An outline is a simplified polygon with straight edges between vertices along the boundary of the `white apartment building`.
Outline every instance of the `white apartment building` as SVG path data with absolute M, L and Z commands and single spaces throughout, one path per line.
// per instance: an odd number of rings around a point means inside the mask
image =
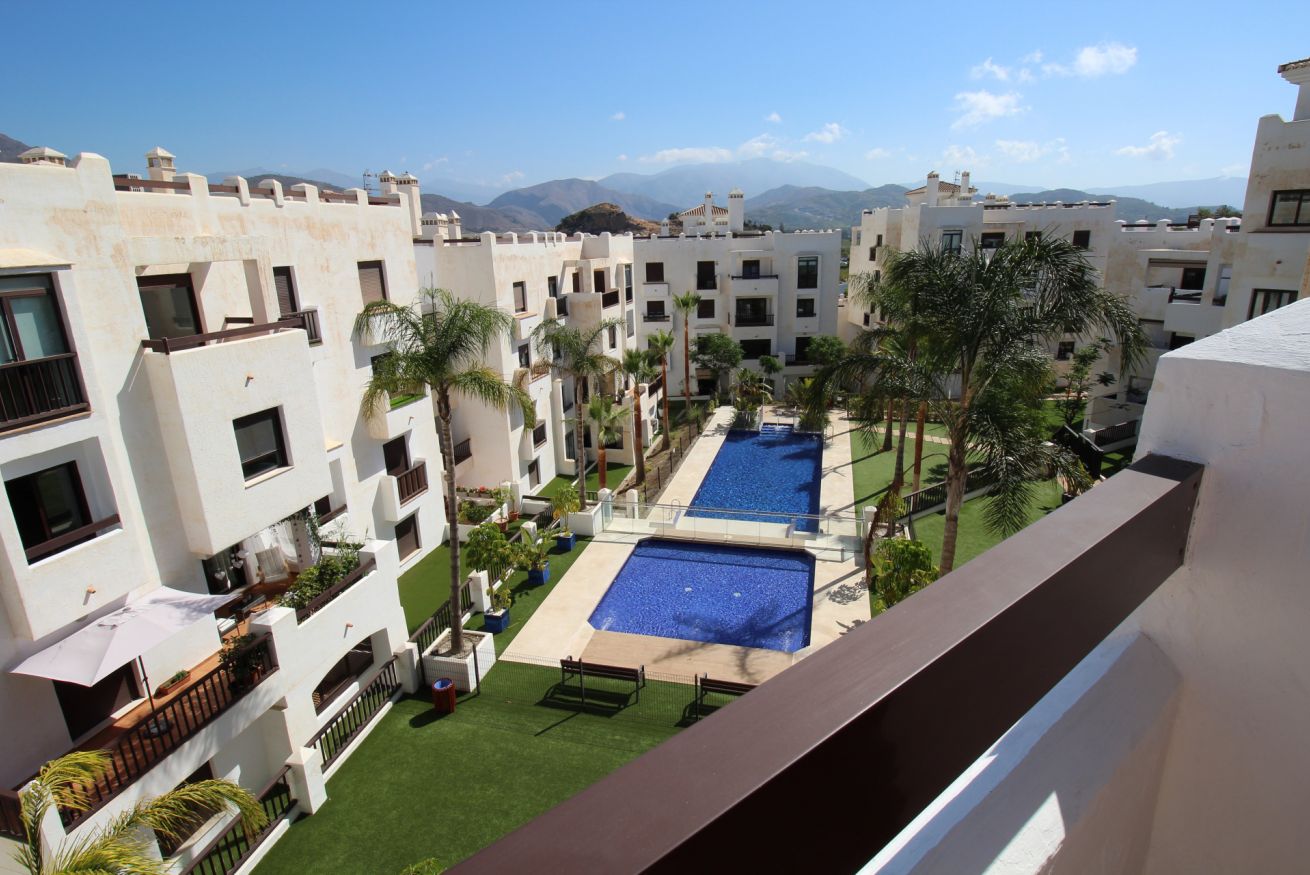
M 19 164 L 0 164 L 0 474 L 6 492 L 0 532 L 0 729 L 6 741 L 0 783 L 16 790 L 47 760 L 79 746 L 111 750 L 114 772 L 93 794 L 95 808 L 42 825 L 51 842 L 92 830 L 133 803 L 196 777 L 227 777 L 257 791 L 284 770 L 304 811 L 324 795 L 321 763 L 308 745 L 332 714 L 406 650 L 407 631 L 396 576 L 444 539 L 441 468 L 430 399 L 418 396 L 366 421 L 359 414 L 360 395 L 380 346 L 352 336 L 352 320 L 369 299 L 412 300 L 418 285 L 413 243 L 419 216 L 417 186 L 400 183 L 385 197 L 319 192 L 311 185 L 250 187 L 241 177 L 213 186 L 201 175 L 175 173 L 173 155 L 152 149 L 147 180 L 114 175 L 104 157 L 84 152 L 71 161 L 51 149 L 36 149 Z M 316 508 L 325 540 L 341 534 L 364 544 L 351 583 L 300 611 L 267 603 L 317 556 L 304 511 Z M 118 657 L 92 685 L 69 682 L 72 650 L 116 624 L 152 618 L 162 603 L 177 626 L 144 643 L 115 639 Z M 220 664 L 219 650 L 232 634 L 250 634 L 244 680 Z M 16 795 L 0 791 L 0 835 L 14 835 Z M 210 596 L 236 597 L 237 617 L 216 618 Z M 204 836 L 180 851 L 183 862 Z
M 784 378 L 810 373 L 806 353 L 811 337 L 838 334 L 841 233 L 836 231 L 747 231 L 744 227 L 744 194 L 734 188 L 727 209 L 715 206 L 710 192 L 702 205 L 683 212 L 684 233 L 671 236 L 667 222 L 662 224 L 660 235 L 636 239 L 634 251 L 638 281 L 637 304 L 640 342 L 644 347 L 650 335 L 664 329 L 679 337 L 669 361 L 669 390 L 674 398 L 682 392 L 683 374 L 682 326 L 672 299 L 693 290 L 702 297 L 696 313 L 689 318 L 693 350 L 696 336 L 723 332 L 742 344 L 745 366 L 756 367 L 760 356 L 771 355 L 785 362 Z M 693 368 L 693 397 L 705 397 L 713 392 L 712 375 Z

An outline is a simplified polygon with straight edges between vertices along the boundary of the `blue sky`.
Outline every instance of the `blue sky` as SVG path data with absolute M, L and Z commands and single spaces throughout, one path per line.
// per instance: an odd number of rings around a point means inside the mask
M 644 3 L 265 3 L 63 4 L 50 16 L 26 6 L 5 15 L 6 49 L 0 56 L 0 131 L 29 143 L 104 153 L 118 170 L 137 170 L 146 149 L 159 143 L 178 155 L 181 168 L 201 172 L 251 167 L 409 170 L 419 175 L 514 186 L 569 176 L 596 178 L 617 171 L 655 172 L 679 162 L 760 156 L 833 165 L 873 184 L 920 179 L 927 170 L 973 170 L 974 179 L 1079 188 L 1246 173 L 1257 117 L 1270 112 L 1290 116 L 1296 92 L 1275 74 L 1277 64 L 1310 55 L 1310 16 L 1299 2 L 1082 3 L 898 4 L 682 2 Z

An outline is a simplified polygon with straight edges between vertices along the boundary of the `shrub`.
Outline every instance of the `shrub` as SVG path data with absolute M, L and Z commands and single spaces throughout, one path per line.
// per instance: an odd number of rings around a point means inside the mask
M 568 514 L 579 511 L 580 503 L 576 487 L 571 484 L 559 489 L 552 501 L 552 515 L 555 520 L 560 520 L 562 526 L 561 533 L 567 536 L 570 532 L 568 521 Z
M 932 554 L 928 547 L 918 541 L 899 539 L 884 539 L 878 543 L 874 558 L 875 589 L 885 607 L 889 608 L 931 583 L 938 576 L 938 570 L 932 563 Z
M 494 506 L 467 500 L 459 503 L 459 522 L 472 525 L 479 525 L 490 518 L 495 509 Z
M 359 566 L 359 544 L 344 543 L 333 553 L 324 553 L 317 564 L 303 569 L 289 589 L 279 600 L 282 605 L 295 609 L 306 607 L 312 600 L 338 583 Z
M 470 535 L 463 552 L 470 568 L 487 572 L 489 584 L 499 580 L 516 564 L 516 550 L 507 540 L 497 525 L 490 523 L 482 523 Z

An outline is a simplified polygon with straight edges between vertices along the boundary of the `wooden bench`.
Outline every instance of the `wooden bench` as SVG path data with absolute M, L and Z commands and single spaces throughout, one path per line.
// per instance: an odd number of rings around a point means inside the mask
M 644 667 L 630 668 L 582 661 L 569 657 L 560 660 L 561 672 L 561 686 L 567 683 L 568 679 L 575 676 L 580 680 L 581 704 L 585 708 L 586 700 L 586 678 L 597 678 L 624 681 L 633 683 L 637 702 L 640 702 L 640 691 L 646 685 Z
M 754 689 L 758 685 L 739 682 L 713 679 L 705 675 L 695 677 L 694 719 L 698 721 L 701 717 L 705 698 L 709 694 L 716 693 L 735 696 L 740 696 Z

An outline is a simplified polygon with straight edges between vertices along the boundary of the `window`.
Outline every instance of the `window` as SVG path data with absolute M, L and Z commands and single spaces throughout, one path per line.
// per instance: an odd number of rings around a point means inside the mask
M 1076 248 L 1083 250 L 1090 250 L 1090 230 L 1074 230 L 1072 237 L 1072 245 Z
M 1187 290 L 1198 291 L 1203 289 L 1206 275 L 1206 267 L 1200 266 L 1198 267 L 1186 267 L 1182 269 L 1181 281 L 1179 285 L 1180 289 Z
M 742 261 L 742 278 L 749 279 L 756 279 L 760 277 L 760 261 L 756 258 Z
M 1185 334 L 1180 334 L 1175 332 L 1170 334 L 1169 350 L 1175 350 L 1193 342 L 1196 338 L 1193 336 Z
M 288 462 L 279 411 L 276 407 L 237 419 L 233 424 L 243 475 L 247 481 L 273 470 L 288 466 Z
M 374 657 L 371 639 L 365 638 L 334 665 L 328 671 L 312 692 L 311 698 L 317 713 L 324 711 L 342 692 L 370 669 L 374 662 Z
M 645 281 L 648 283 L 661 283 L 665 281 L 664 268 L 663 262 L 647 262 L 645 266 Z
M 1269 226 L 1299 226 L 1310 225 L 1310 190 L 1294 190 L 1273 192 L 1268 222 Z
M 529 488 L 534 490 L 540 485 L 539 462 L 535 457 L 528 465 L 528 470 Z
M 607 328 L 608 340 L 608 345 L 611 350 L 617 348 L 617 331 L 616 326 L 612 325 Z
M 1004 244 L 1005 240 L 1005 232 L 984 232 L 980 236 L 979 248 L 983 250 L 993 250 L 998 248 Z
M 141 301 L 147 325 L 147 331 L 149 339 L 177 338 L 192 336 L 203 332 L 190 274 L 139 277 L 137 281 Z
M 593 282 L 594 286 L 593 291 L 598 294 L 604 294 L 607 290 L 606 270 L 601 269 L 593 270 Z
M 797 259 L 797 289 L 818 289 L 818 256 L 802 256 Z
M 358 262 L 357 266 L 363 302 L 367 304 L 374 301 L 387 300 L 387 294 L 382 261 Z
M 524 368 L 529 368 L 531 364 L 530 349 L 530 344 L 524 343 L 517 346 L 517 355 L 519 367 Z
M 860 229 L 855 229 L 854 231 L 853 246 L 859 246 L 861 243 L 861 233 L 862 233 Z
M 877 256 L 878 247 L 872 245 L 869 249 L 869 253 L 868 257 L 870 261 L 876 260 Z
M 40 365 L 7 369 L 5 379 L 0 381 L 0 423 L 16 426 L 44 415 L 57 415 L 85 407 L 77 361 L 71 357 L 50 275 L 20 275 L 0 278 L 0 365 L 23 361 L 34 362 L 58 356 L 63 357 Z
M 1218 306 L 1223 306 L 1226 302 L 1231 280 L 1232 268 L 1232 264 L 1224 264 L 1220 266 L 1220 271 L 1216 290 L 1211 304 Z
M 527 311 L 526 287 L 526 282 L 513 282 L 513 291 L 514 311 L 517 313 L 523 313 Z
M 699 261 L 697 264 L 697 290 L 713 290 L 717 288 L 715 270 L 715 261 Z
M 696 394 L 699 396 L 709 396 L 715 393 L 717 386 L 717 381 L 712 377 L 696 377 Z
M 736 324 L 740 326 L 758 326 L 769 325 L 773 323 L 772 315 L 768 311 L 768 301 L 764 298 L 742 298 L 737 301 L 735 318 Z
M 1056 357 L 1057 361 L 1066 361 L 1071 359 L 1075 349 L 1075 342 L 1071 341 L 1060 341 L 1058 347 Z
M 558 276 L 550 276 L 547 278 L 548 284 L 548 296 L 551 298 L 558 298 L 559 294 L 559 287 Z
M 767 339 L 747 340 L 740 341 L 743 353 L 743 358 L 747 360 L 753 360 L 758 359 L 762 356 L 771 354 L 771 340 Z
M 542 447 L 547 441 L 547 424 L 544 420 L 536 423 L 532 434 L 534 447 Z
M 1291 303 L 1296 300 L 1297 294 L 1296 290 L 1284 290 L 1254 289 L 1252 295 L 1251 303 L 1248 312 L 1248 319 L 1267 313 Z
M 417 552 L 421 546 L 417 518 L 417 513 L 397 523 L 395 527 L 395 536 L 399 557 L 403 560 Z
M 712 319 L 716 318 L 715 313 L 715 301 L 711 300 L 701 300 L 697 306 L 697 319 Z
M 631 301 L 633 296 L 632 265 L 624 263 L 623 268 L 625 284 L 625 294 L 626 300 Z
M 875 242 L 875 245 L 879 247 L 883 245 L 883 234 L 877 234 Z
M 796 303 L 797 305 L 796 314 L 797 318 L 810 318 L 816 316 L 815 302 L 815 298 L 798 298 Z
M 1039 242 L 1042 237 L 1042 231 L 1029 231 L 1025 233 L 1024 238 L 1025 242 Z
M 406 437 L 402 435 L 383 444 L 384 467 L 387 474 L 391 476 L 398 476 L 409 470 L 411 466 Z
M 808 348 L 812 339 L 810 336 L 800 336 L 795 339 L 795 361 L 799 363 L 808 361 Z
M 76 463 L 68 462 L 5 482 L 6 489 L 21 541 L 30 562 L 63 550 L 94 537 L 94 532 L 88 533 L 86 537 L 57 545 L 54 549 L 39 549 L 45 544 L 83 528 L 92 522 Z
M 942 232 L 942 243 L 943 251 L 949 254 L 957 255 L 962 251 L 963 234 L 962 230 L 947 230 Z
M 278 302 L 280 316 L 285 318 L 299 310 L 294 285 L 291 267 L 273 267 L 274 284 Z
M 646 321 L 667 321 L 666 304 L 664 300 L 651 300 L 646 302 Z
M 580 272 L 574 271 L 571 276 L 572 288 L 572 293 L 580 293 L 581 287 Z

